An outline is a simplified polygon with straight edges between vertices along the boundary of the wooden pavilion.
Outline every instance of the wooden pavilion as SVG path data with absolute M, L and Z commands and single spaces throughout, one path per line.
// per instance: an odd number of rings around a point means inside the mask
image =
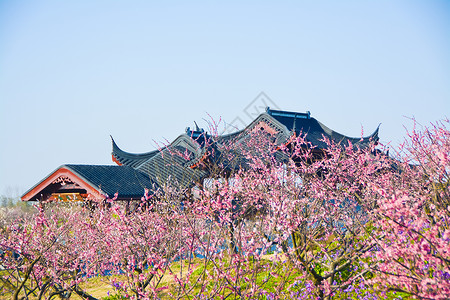
M 275 110 L 266 107 L 266 112 L 261 114 L 245 128 L 231 134 L 212 136 L 199 127 L 193 130 L 189 128 L 172 142 L 161 149 L 139 154 L 122 151 L 112 138 L 112 160 L 118 165 L 62 165 L 31 188 L 20 198 L 24 201 L 52 202 L 57 201 L 81 201 L 112 198 L 117 192 L 117 200 L 128 201 L 139 199 L 143 196 L 145 189 L 153 191 L 166 184 L 171 183 L 183 188 L 188 189 L 198 184 L 211 175 L 208 169 L 201 166 L 207 163 L 211 165 L 216 163 L 220 146 L 232 141 L 238 143 L 246 139 L 251 132 L 260 131 L 270 133 L 275 139 L 277 144 L 286 144 L 294 136 L 306 133 L 306 141 L 314 146 L 314 151 L 319 153 L 328 145 L 324 142 L 325 138 L 337 143 L 346 144 L 350 142 L 354 145 L 363 148 L 378 140 L 378 127 L 370 136 L 357 138 L 345 136 L 329 128 L 311 116 L 309 112 L 305 113 Z

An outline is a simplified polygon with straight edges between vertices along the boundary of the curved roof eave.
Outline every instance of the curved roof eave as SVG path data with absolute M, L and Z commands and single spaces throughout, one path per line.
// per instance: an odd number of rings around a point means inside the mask
M 336 140 L 337 137 L 338 142 L 340 142 L 345 139 L 348 140 L 352 141 L 354 143 L 359 143 L 357 144 L 366 143 L 367 143 L 371 141 L 377 142 L 379 138 L 378 136 L 380 124 L 379 124 L 375 130 L 371 135 L 363 137 L 350 137 L 342 134 L 331 129 L 319 121 L 313 118 L 310 118 L 315 120 L 329 137 L 335 140 Z
M 149 152 L 143 153 L 132 153 L 124 151 L 118 147 L 118 146 L 111 135 L 112 147 L 112 156 L 118 161 L 114 161 L 120 163 L 120 164 L 129 165 L 133 167 L 137 167 L 161 151 L 159 150 L 154 150 Z M 131 161 L 133 163 L 128 163 Z

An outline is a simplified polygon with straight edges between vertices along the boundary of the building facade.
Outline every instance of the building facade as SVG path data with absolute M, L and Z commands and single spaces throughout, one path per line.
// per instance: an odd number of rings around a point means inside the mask
M 244 141 L 254 131 L 270 133 L 277 145 L 287 145 L 292 138 L 303 134 L 306 140 L 320 157 L 327 145 L 324 138 L 342 145 L 350 144 L 363 148 L 368 146 L 372 142 L 378 142 L 378 128 L 369 136 L 356 138 L 343 135 L 329 128 L 311 116 L 309 112 L 303 113 L 267 109 L 265 113 L 261 114 L 246 127 L 231 134 L 221 135 L 211 135 L 198 127 L 193 130 L 189 128 L 172 142 L 160 149 L 144 153 L 131 153 L 121 150 L 112 137 L 112 159 L 117 165 L 62 165 L 31 188 L 20 198 L 24 201 L 39 201 L 39 202 L 100 200 L 114 197 L 118 200 L 126 201 L 139 200 L 144 194 L 144 190 L 154 191 L 166 184 L 172 184 L 187 190 L 197 185 L 202 185 L 202 181 L 211 175 L 211 168 L 224 160 L 221 150 L 229 143 L 233 143 L 241 147 L 245 147 Z M 229 174 L 241 166 L 242 160 L 238 160 L 221 165 L 224 172 Z

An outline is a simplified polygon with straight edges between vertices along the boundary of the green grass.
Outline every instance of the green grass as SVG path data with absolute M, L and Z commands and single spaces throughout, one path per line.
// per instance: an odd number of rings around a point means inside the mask
M 167 286 L 167 289 L 159 292 L 159 297 L 163 299 L 171 299 L 170 294 L 176 294 L 181 295 L 181 299 L 193 299 L 194 296 L 200 294 L 203 285 L 205 292 L 206 296 L 213 297 L 212 291 L 217 290 L 213 298 L 219 299 L 221 294 L 223 296 L 234 292 L 224 286 L 228 283 L 225 279 L 218 277 L 220 270 L 215 266 L 222 262 L 224 268 L 229 268 L 231 275 L 235 276 L 235 266 L 229 264 L 230 259 L 226 257 L 221 261 L 208 261 L 198 258 L 174 262 L 170 265 L 171 275 L 168 270 L 164 275 L 161 280 L 160 286 Z M 282 263 L 274 260 L 274 255 L 267 255 L 259 261 L 247 260 L 241 267 L 242 275 L 237 282 L 232 282 L 243 292 L 248 291 L 251 287 L 244 277 L 249 278 L 251 282 L 256 282 L 256 288 L 265 290 L 267 293 L 280 294 L 280 286 L 282 286 L 281 293 L 285 299 L 289 299 L 290 293 L 297 292 L 301 292 L 305 287 L 302 281 L 298 280 L 302 274 L 286 261 Z M 80 285 L 80 288 L 98 299 L 109 300 L 122 300 L 126 299 L 124 295 L 117 292 L 110 284 L 112 277 L 101 277 L 99 276 L 88 280 Z M 187 295 L 182 294 L 183 289 L 175 280 L 173 274 L 185 276 L 190 267 L 192 272 L 190 279 L 184 287 Z M 382 299 L 412 299 L 407 294 L 396 292 L 389 292 L 379 297 Z M 334 299 L 360 299 L 360 294 L 353 291 L 348 293 L 340 292 L 335 295 Z M 0 299 L 10 299 L 12 295 L 5 291 L 4 287 L 0 281 Z M 114 276 L 117 280 L 126 280 L 124 275 Z M 73 293 L 71 299 L 82 299 Z M 267 297 L 261 294 L 258 299 L 264 299 Z M 30 300 L 37 299 L 30 296 Z M 299 282 L 294 286 L 297 281 Z

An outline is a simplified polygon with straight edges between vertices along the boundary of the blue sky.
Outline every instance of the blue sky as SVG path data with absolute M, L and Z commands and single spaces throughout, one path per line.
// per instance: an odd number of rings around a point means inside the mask
M 361 136 L 361 127 L 369 135 L 381 122 L 380 135 L 382 142 L 398 145 L 405 135 L 404 126 L 410 127 L 409 117 L 414 117 L 424 125 L 450 116 L 450 1 L 207 1 L 68 1 L 0 1 L 0 168 L 0 194 L 22 193 L 64 163 L 112 164 L 110 133 L 122 149 L 132 152 L 145 152 L 155 149 L 155 142 L 171 141 L 195 121 L 205 128 L 208 115 L 229 122 L 244 115 L 243 109 L 263 91 L 281 109 L 303 112 L 311 110 L 311 115 L 332 129 L 349 136 Z

